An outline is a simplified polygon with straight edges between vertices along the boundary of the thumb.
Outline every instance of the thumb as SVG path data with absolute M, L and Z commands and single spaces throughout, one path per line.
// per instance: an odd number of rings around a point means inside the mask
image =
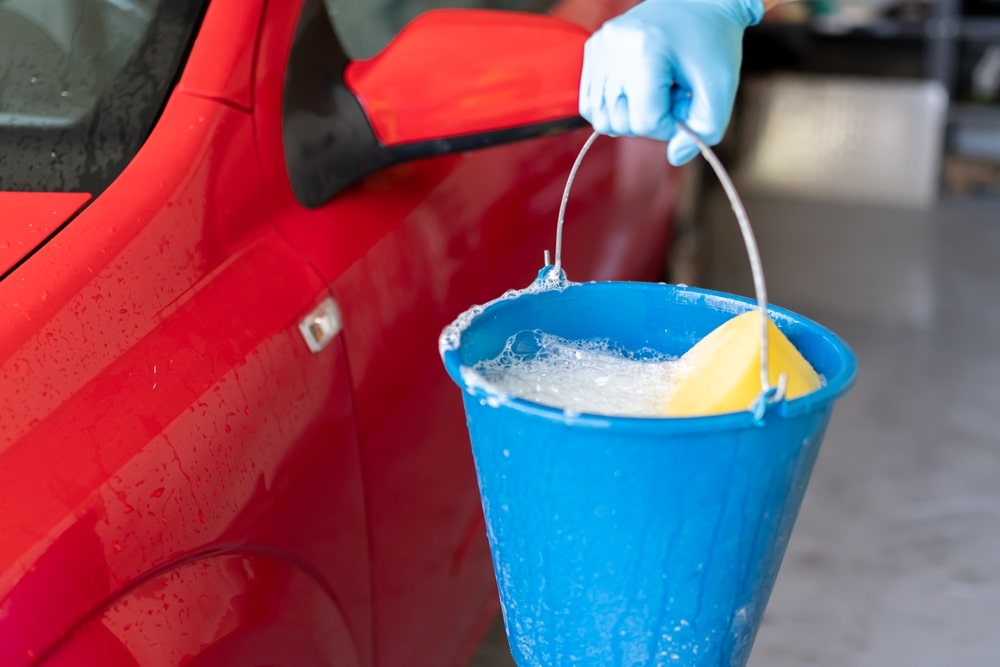
M 685 164 L 695 157 L 700 152 L 698 147 L 683 128 L 678 128 L 678 131 L 669 143 L 667 147 L 667 158 L 670 163 L 675 166 L 681 166 Z
M 715 145 L 723 138 L 731 116 L 736 90 L 736 75 L 728 71 L 722 71 L 706 76 L 695 76 L 691 83 L 691 89 L 686 102 L 677 102 L 675 117 L 682 120 L 708 145 Z M 682 129 L 668 147 L 667 156 L 672 165 L 679 166 L 687 162 L 699 152 L 698 146 Z
M 667 148 L 667 159 L 673 166 L 680 166 L 691 160 L 699 151 L 697 145 L 693 142 L 685 129 L 678 125 L 677 131 L 670 141 Z M 675 84 L 671 91 L 671 108 L 673 117 L 686 123 L 689 119 L 692 102 L 692 95 L 690 91 Z

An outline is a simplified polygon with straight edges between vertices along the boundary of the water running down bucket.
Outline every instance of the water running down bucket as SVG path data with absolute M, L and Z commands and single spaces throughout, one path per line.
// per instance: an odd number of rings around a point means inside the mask
M 679 356 L 736 314 L 755 311 L 759 304 L 741 297 L 675 285 L 618 282 L 570 283 L 557 268 L 562 246 L 557 244 L 557 265 L 544 268 L 534 284 L 467 311 L 442 333 L 439 346 L 447 372 L 461 388 L 496 578 L 512 654 L 519 667 L 682 665 L 686 667 L 742 667 L 747 661 L 835 401 L 852 385 L 856 366 L 852 352 L 834 334 L 812 321 L 779 308 L 768 309 L 777 326 L 827 382 L 802 398 L 769 403 L 760 419 L 749 411 L 690 418 L 631 418 L 572 413 L 500 393 L 471 371 L 478 363 L 496 357 L 514 334 L 537 329 L 566 340 L 611 340 L 629 350 Z

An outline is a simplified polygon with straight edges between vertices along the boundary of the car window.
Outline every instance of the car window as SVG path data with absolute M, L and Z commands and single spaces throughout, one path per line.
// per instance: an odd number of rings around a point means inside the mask
M 107 186 L 136 153 L 150 131 L 174 83 L 207 0 L 0 0 L 0 190 L 85 191 L 96 194 Z
M 419 14 L 430 9 L 443 8 L 481 8 L 546 13 L 558 0 L 323 0 L 345 50 L 352 59 L 369 58 L 378 52 L 410 21 Z

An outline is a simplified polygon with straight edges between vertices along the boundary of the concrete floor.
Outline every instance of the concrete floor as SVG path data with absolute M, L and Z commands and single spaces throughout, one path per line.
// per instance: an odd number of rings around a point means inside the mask
M 1000 666 L 1000 201 L 945 201 L 929 212 L 756 197 L 746 201 L 761 247 L 772 301 L 820 321 L 845 338 L 859 355 L 859 376 L 855 388 L 837 407 L 750 661 L 751 667 Z M 732 215 L 725 203 L 713 197 L 704 211 L 711 230 L 711 269 L 707 286 L 749 295 L 749 269 Z M 500 624 L 495 626 L 472 667 L 508 667 L 512 665 Z

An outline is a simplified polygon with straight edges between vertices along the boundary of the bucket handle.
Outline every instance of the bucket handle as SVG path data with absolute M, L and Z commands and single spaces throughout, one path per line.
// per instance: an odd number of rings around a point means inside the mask
M 751 408 L 757 421 L 762 419 L 769 405 L 781 402 L 784 398 L 787 376 L 783 373 L 774 387 L 770 385 L 769 374 L 767 294 L 762 264 L 757 243 L 744 205 L 728 173 L 712 149 L 684 121 L 676 120 L 678 127 L 689 135 L 713 170 L 723 188 L 737 219 L 750 264 L 756 298 L 761 315 L 761 378 L 762 393 Z M 566 209 L 572 185 L 584 157 L 599 135 L 595 130 L 582 147 L 572 167 L 562 196 L 557 224 L 554 271 L 558 275 L 561 271 L 562 235 Z

